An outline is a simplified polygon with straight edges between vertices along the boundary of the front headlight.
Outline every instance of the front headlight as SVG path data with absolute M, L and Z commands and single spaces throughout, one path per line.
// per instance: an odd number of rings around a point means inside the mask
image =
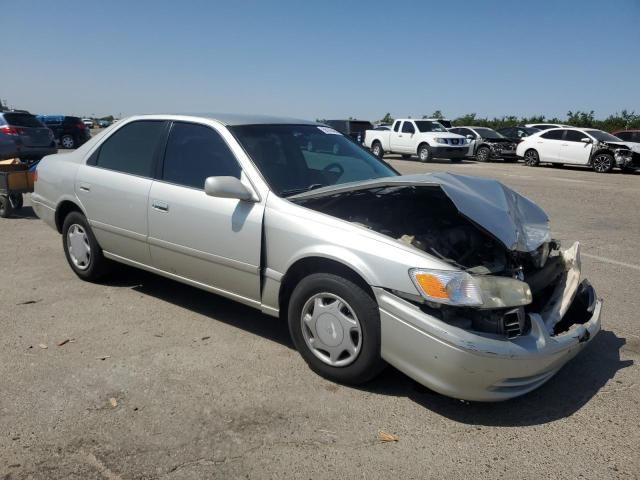
M 462 271 L 453 271 L 418 269 L 411 269 L 409 273 L 416 287 L 425 299 L 431 302 L 449 305 L 462 306 L 471 306 L 488 309 L 522 306 L 531 303 L 532 295 L 528 284 L 512 278 L 483 275 L 474 276 Z
M 436 142 L 442 144 L 447 144 L 447 140 L 444 138 L 437 137 L 436 139 L 435 137 Z

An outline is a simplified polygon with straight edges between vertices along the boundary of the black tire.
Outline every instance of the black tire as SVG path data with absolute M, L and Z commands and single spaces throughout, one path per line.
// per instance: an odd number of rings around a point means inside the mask
M 533 149 L 530 149 L 525 152 L 524 157 L 524 164 L 527 166 L 534 167 L 539 165 L 540 163 L 539 155 L 537 151 Z
M 611 172 L 614 167 L 615 163 L 614 157 L 610 154 L 606 153 L 598 153 L 592 159 L 591 163 L 593 170 L 599 173 L 607 173 Z
M 110 272 L 111 263 L 103 255 L 102 249 L 98 243 L 86 218 L 81 212 L 73 211 L 65 217 L 63 224 L 62 233 L 63 247 L 66 258 L 71 268 L 78 277 L 85 281 L 94 282 L 101 279 Z M 89 259 L 85 267 L 77 266 L 72 259 L 69 246 L 68 234 L 70 229 L 77 226 L 81 228 L 86 234 L 86 243 L 89 247 L 90 251 Z
M 430 161 L 432 157 L 431 147 L 427 144 L 421 144 L 418 148 L 418 153 L 417 151 L 419 161 L 425 163 Z
M 377 304 L 370 294 L 357 284 L 340 276 L 327 273 L 314 273 L 301 280 L 295 288 L 289 301 L 288 314 L 288 324 L 292 339 L 298 351 L 312 370 L 325 378 L 339 383 L 352 384 L 361 384 L 373 378 L 386 366 L 380 355 L 381 338 L 379 312 Z M 360 350 L 355 360 L 345 366 L 332 366 L 324 362 L 317 357 L 308 345 L 303 335 L 302 316 L 305 304 L 316 295 L 325 293 L 335 295 L 344 299 L 354 311 L 359 322 L 362 334 Z
M 479 147 L 476 153 L 476 160 L 480 162 L 485 162 L 489 161 L 491 154 L 491 152 L 489 148 L 485 146 L 480 146 L 482 147 Z
M 23 195 L 20 193 L 11 193 L 10 195 L 10 199 L 12 204 L 13 210 L 16 211 L 22 209 L 24 204 Z
M 411 158 L 411 155 L 407 154 L 402 154 L 402 159 L 407 160 Z
M 3 218 L 7 218 L 11 216 L 13 212 L 13 209 L 9 200 L 8 196 L 2 195 L 0 195 L 0 217 Z
M 384 157 L 384 153 L 385 153 L 380 142 L 378 141 L 374 141 L 371 149 L 372 153 L 377 157 L 381 159 Z
M 60 146 L 65 149 L 72 149 L 76 148 L 76 143 L 75 139 L 72 135 L 66 134 L 61 137 L 60 142 Z

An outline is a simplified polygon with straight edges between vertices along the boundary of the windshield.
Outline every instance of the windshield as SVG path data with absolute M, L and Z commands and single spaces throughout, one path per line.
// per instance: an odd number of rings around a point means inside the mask
M 484 138 L 489 138 L 498 139 L 505 138 L 505 137 L 494 130 L 487 128 L 474 128 L 477 133 L 477 134 Z
M 420 132 L 446 132 L 448 131 L 443 125 L 438 122 L 432 121 L 418 120 L 414 122 Z
M 289 196 L 316 188 L 344 183 L 398 175 L 392 168 L 347 138 L 331 128 L 311 125 L 248 125 L 231 127 L 230 129 L 258 168 L 273 191 L 280 196 Z
M 585 132 L 595 138 L 596 140 L 604 142 L 617 142 L 624 141 L 619 138 L 608 133 L 600 130 L 585 130 Z

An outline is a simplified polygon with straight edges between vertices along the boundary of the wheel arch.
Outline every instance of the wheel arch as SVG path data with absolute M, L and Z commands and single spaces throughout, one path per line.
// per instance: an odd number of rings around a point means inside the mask
M 75 202 L 71 200 L 66 199 L 61 201 L 56 208 L 55 215 L 55 222 L 56 228 L 59 233 L 62 233 L 62 228 L 66 217 L 70 212 L 76 211 L 84 215 L 85 214 L 81 207 Z
M 427 140 L 422 140 L 418 145 L 416 150 L 416 154 L 420 155 L 419 154 L 420 150 L 423 145 L 425 145 L 430 148 L 431 148 L 431 146 Z
M 588 165 L 592 165 L 593 160 L 597 155 L 605 153 L 606 154 L 611 155 L 614 159 L 614 165 L 615 163 L 615 154 L 613 150 L 609 148 L 598 148 L 600 149 L 595 149 L 591 154 L 589 158 L 589 162 Z
M 351 266 L 335 259 L 321 256 L 308 256 L 296 260 L 287 270 L 282 279 L 278 294 L 278 303 L 280 315 L 286 317 L 289 301 L 294 290 L 299 281 L 305 277 L 313 273 L 330 273 L 340 276 L 349 280 L 361 287 L 376 301 L 376 298 L 370 285 L 365 279 L 363 275 Z

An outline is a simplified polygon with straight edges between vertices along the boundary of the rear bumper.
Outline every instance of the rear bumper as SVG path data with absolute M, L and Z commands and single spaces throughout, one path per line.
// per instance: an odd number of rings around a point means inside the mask
M 601 328 L 600 318 L 602 305 L 590 286 L 588 292 L 592 302 L 583 308 L 584 298 L 575 298 L 579 288 L 575 273 L 577 268 L 579 279 L 579 253 L 576 245 L 566 252 L 568 269 L 550 301 L 550 306 L 541 313 L 529 313 L 531 328 L 527 333 L 513 339 L 477 333 L 449 325 L 421 311 L 418 307 L 387 291 L 379 288 L 374 289 L 379 304 L 382 336 L 381 354 L 386 361 L 420 383 L 444 395 L 472 401 L 499 401 L 519 396 L 537 388 L 548 380 L 565 364 L 590 343 Z M 553 327 L 569 312 L 574 323 L 568 331 L 554 336 Z
M 432 146 L 431 151 L 432 155 L 437 158 L 465 158 L 467 154 L 469 147 L 468 145 L 464 146 L 447 146 L 443 145 L 441 146 Z

